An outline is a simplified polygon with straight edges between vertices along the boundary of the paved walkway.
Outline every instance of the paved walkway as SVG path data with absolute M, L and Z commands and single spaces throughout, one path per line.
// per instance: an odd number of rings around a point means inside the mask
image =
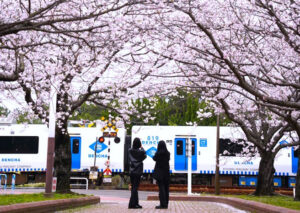
M 102 203 L 83 207 L 75 208 L 75 204 L 72 209 L 63 211 L 57 211 L 60 213 L 66 213 L 73 212 L 71 213 L 84 212 L 91 213 L 96 212 L 106 213 L 138 212 L 162 212 L 195 213 L 193 212 L 210 213 L 218 212 L 227 213 L 246 213 L 247 211 L 241 210 L 232 206 L 236 206 L 239 208 L 247 209 L 255 212 L 266 213 L 264 212 L 283 213 L 298 213 L 299 211 L 278 207 L 257 202 L 244 200 L 242 199 L 211 196 L 204 196 L 192 195 L 188 196 L 184 193 L 171 193 L 170 196 L 169 209 L 155 209 L 155 206 L 159 205 L 158 197 L 158 193 L 156 192 L 139 191 L 140 204 L 144 207 L 141 209 L 128 209 L 128 204 L 130 195 L 130 191 L 126 190 L 73 190 L 74 192 L 94 195 L 93 199 L 100 197 Z M 9 190 L 3 193 L 9 194 L 32 193 L 43 192 L 43 189 L 18 189 L 13 191 Z M 73 204 L 65 204 L 68 206 Z
M 96 205 L 80 208 L 69 210 L 61 211 L 58 213 L 77 213 L 81 212 L 90 213 L 95 213 L 99 212 L 104 213 L 112 213 L 135 212 L 140 212 L 147 213 L 158 212 L 162 213 L 166 212 L 179 213 L 220 213 L 218 212 L 227 213 L 245 213 L 246 211 L 239 210 L 232 207 L 224 204 L 220 204 L 209 202 L 180 201 L 170 201 L 168 209 L 164 209 L 160 210 L 154 207 L 160 203 L 156 201 L 140 201 L 140 205 L 144 207 L 141 209 L 128 209 L 128 200 L 125 201 L 124 198 L 120 199 L 113 199 L 106 197 L 101 197 L 101 203 Z
M 96 213 L 97 212 L 109 213 L 138 212 L 163 212 L 192 213 L 196 212 L 207 213 L 215 213 L 219 212 L 226 213 L 244 213 L 247 211 L 240 210 L 228 205 L 219 203 L 207 202 L 181 201 L 170 201 L 168 209 L 159 210 L 154 207 L 159 205 L 159 201 L 148 201 L 147 198 L 150 195 L 156 195 L 159 193 L 155 192 L 139 191 L 139 195 L 140 203 L 143 207 L 142 209 L 128 209 L 129 198 L 130 196 L 130 191 L 116 190 L 117 191 L 107 190 L 94 190 L 96 191 L 89 190 L 88 193 L 92 193 L 96 195 L 100 196 L 101 200 L 100 204 L 88 207 L 78 209 L 70 211 L 64 211 L 64 213 L 71 212 L 77 213 L 78 212 Z M 184 193 L 171 193 L 170 196 L 179 195 L 186 194 Z M 84 193 L 84 191 L 80 190 L 73 190 L 79 193 Z

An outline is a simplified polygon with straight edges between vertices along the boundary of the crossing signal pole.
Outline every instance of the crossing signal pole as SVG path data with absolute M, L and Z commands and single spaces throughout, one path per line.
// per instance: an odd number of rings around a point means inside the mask
M 108 137 L 108 149 L 107 160 L 105 164 L 106 166 L 106 168 L 103 173 L 104 175 L 103 183 L 111 183 L 111 176 L 112 172 L 110 169 L 110 158 L 111 140 L 110 140 L 113 136 L 114 138 L 114 142 L 119 143 L 121 138 L 117 137 L 118 130 L 115 125 L 116 121 L 113 119 L 112 118 L 112 117 L 109 113 L 109 117 L 107 121 L 103 116 L 101 119 L 101 120 L 106 122 L 106 125 L 100 130 L 103 132 L 103 136 L 99 138 L 99 142 L 101 140 L 103 143 L 105 139 L 105 137 Z

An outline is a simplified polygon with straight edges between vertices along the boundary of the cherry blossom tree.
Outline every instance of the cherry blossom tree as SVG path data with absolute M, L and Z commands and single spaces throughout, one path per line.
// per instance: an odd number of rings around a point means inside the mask
M 296 132 L 298 143 L 299 145 L 300 127 L 300 121 L 299 123 L 300 117 L 299 112 L 295 111 L 285 110 L 279 110 L 275 108 L 269 108 L 272 112 L 284 118 L 288 123 L 291 129 L 292 129 Z M 296 177 L 296 192 L 295 197 L 294 199 L 298 201 L 300 200 L 300 161 L 298 160 L 297 176 Z M 300 159 L 300 155 L 298 151 L 298 158 L 299 160 Z M 299 151 L 299 147 L 298 145 L 298 149 Z
M 143 45 L 141 33 L 134 29 L 135 18 L 132 12 L 140 8 L 138 1 L 85 1 L 81 0 L 59 1 L 23 1 L 15 2 L 5 1 L 0 4 L 2 10 L 0 32 L 2 45 L 1 46 L 1 74 L 3 74 L 1 85 L 9 95 L 14 93 L 14 97 L 23 97 L 33 113 L 46 123 L 48 118 L 49 95 L 51 86 L 55 88 L 57 93 L 57 110 L 56 115 L 57 119 L 55 143 L 55 175 L 58 179 L 57 192 L 69 192 L 69 181 L 71 166 L 70 156 L 69 137 L 67 130 L 67 121 L 74 111 L 84 103 L 88 101 L 95 102 L 106 106 L 113 100 L 119 99 L 124 101 L 128 98 L 136 97 L 150 93 L 156 93 L 152 88 L 142 82 L 158 67 L 162 67 L 164 63 L 157 59 L 156 54 L 148 54 Z M 11 13 L 13 8 L 17 8 L 16 13 Z M 9 78 L 18 82 L 10 82 Z
M 145 2 L 112 0 L 106 1 L 64 0 L 48 1 L 38 0 L 11 2 L 7 0 L 0 4 L 1 12 L 0 19 L 0 87 L 9 91 L 14 91 L 21 85 L 25 100 L 39 117 L 46 120 L 47 116 L 46 106 L 49 101 L 49 89 L 51 85 L 58 89 L 58 122 L 57 131 L 67 144 L 66 122 L 73 111 L 87 100 L 105 106 L 112 100 L 119 99 L 119 108 L 130 98 L 150 97 L 165 91 L 170 92 L 177 86 L 184 86 L 192 89 L 201 88 L 207 97 L 211 97 L 215 92 L 215 88 L 234 91 L 253 101 L 255 106 L 264 106 L 274 113 L 283 117 L 300 136 L 299 121 L 299 90 L 300 86 L 299 53 L 299 2 L 288 0 L 280 1 L 268 0 L 228 1 L 206 0 L 200 1 L 192 0 L 166 1 L 150 0 Z M 68 148 L 57 142 L 57 153 L 63 153 L 64 158 L 55 163 L 69 161 Z M 68 168 L 60 170 L 58 189 L 67 184 Z M 18 84 L 10 82 L 18 78 Z M 127 109 L 120 108 L 120 112 L 124 113 Z M 226 98 L 219 95 L 218 99 L 223 100 Z
M 180 68 L 186 76 L 195 76 L 204 87 L 211 84 L 213 78 L 226 83 L 228 87 L 232 85 L 237 85 L 256 97 L 257 101 L 272 107 L 293 111 L 299 110 L 299 37 L 299 15 L 299 4 L 294 1 L 283 1 L 279 2 L 268 0 L 262 1 L 176 1 L 163 5 L 165 8 L 156 19 L 160 22 L 162 27 L 156 28 L 157 38 L 161 40 L 162 45 L 153 47 L 151 51 L 182 64 Z
M 281 149 L 290 146 L 299 145 L 298 141 L 293 141 L 293 138 L 288 138 L 287 133 L 291 132 L 288 123 L 283 120 L 283 118 L 271 112 L 266 106 L 258 104 L 255 102 L 244 98 L 243 96 L 235 94 L 229 94 L 226 98 L 217 100 L 229 118 L 230 119 L 241 127 L 246 136 L 247 140 L 253 144 L 257 148 L 260 158 L 261 158 L 259 166 L 258 178 L 255 195 L 271 195 L 274 193 L 273 184 L 273 178 L 275 170 L 274 167 L 274 160 Z M 289 141 L 289 144 L 280 144 L 281 139 Z M 247 104 L 247 108 L 243 107 Z
M 268 113 L 275 112 L 289 123 L 289 127 L 297 131 L 299 140 L 299 118 L 300 101 L 299 90 L 300 86 L 299 51 L 299 2 L 286 0 L 278 2 L 270 0 L 236 1 L 183 1 L 172 1 L 165 3 L 155 1 L 161 10 L 160 15 L 154 14 L 154 19 L 161 23 L 159 27 L 151 26 L 157 31 L 155 38 L 161 41 L 161 45 L 148 47 L 155 53 L 176 63 L 174 70 L 180 70 L 183 76 L 187 77 L 187 81 L 179 82 L 192 88 L 201 88 L 204 96 L 210 97 L 215 94 L 215 88 L 233 91 L 254 102 L 243 106 L 245 111 L 251 111 L 251 106 L 260 106 L 256 110 L 267 107 Z M 273 137 L 277 131 L 273 130 L 274 125 L 268 125 L 272 127 L 267 137 L 273 140 L 266 140 L 269 145 L 264 147 L 264 152 L 272 150 L 273 154 L 277 153 L 268 146 L 274 146 L 276 142 Z M 237 122 L 239 117 L 239 110 L 232 110 L 229 115 Z M 274 114 L 270 117 L 276 122 L 280 118 Z M 256 194 L 270 193 L 266 188 Z M 258 131 L 257 127 L 253 126 L 249 131 Z M 227 97 L 219 95 L 218 99 L 223 100 Z M 226 91 L 219 94 L 225 95 Z
M 101 15 L 127 7 L 132 4 L 130 1 L 105 2 L 93 1 L 83 1 L 53 0 L 49 1 L 39 0 L 28 0 L 15 1 L 3 0 L 0 4 L 1 13 L 0 18 L 0 49 L 1 53 L 0 64 L 0 81 L 13 81 L 17 79 L 19 75 L 24 69 L 24 55 L 32 48 L 48 44 L 48 46 L 65 46 L 73 44 L 67 42 L 68 38 L 76 38 L 86 43 L 84 32 L 88 33 L 98 29 L 103 28 L 110 24 L 109 22 L 100 22 L 94 25 L 91 20 L 96 19 Z M 57 35 L 62 35 L 66 39 L 59 39 Z
M 131 98 L 136 95 L 132 90 L 140 85 L 150 72 L 144 71 L 156 66 L 154 62 L 149 62 L 147 66 L 145 60 L 143 63 L 143 70 L 141 71 L 140 63 L 137 62 L 129 63 L 128 55 L 118 48 L 111 52 L 109 50 L 112 46 L 101 46 L 102 51 L 108 50 L 104 53 L 95 55 L 82 47 L 75 52 L 68 48 L 65 51 L 61 50 L 58 52 L 62 55 L 62 59 L 58 57 L 52 68 L 57 71 L 54 76 L 49 76 L 47 72 L 45 76 L 42 75 L 38 82 L 36 78 L 27 78 L 26 81 L 18 80 L 25 94 L 25 100 L 31 107 L 35 114 L 39 115 L 41 119 L 47 120 L 47 104 L 49 101 L 49 89 L 51 85 L 55 87 L 57 91 L 57 129 L 56 127 L 55 150 L 56 154 L 55 161 L 55 174 L 58 178 L 58 182 L 57 186 L 59 190 L 66 190 L 69 182 L 70 166 L 70 157 L 69 136 L 67 132 L 67 122 L 69 118 L 77 108 L 87 101 L 99 104 L 105 107 L 116 99 L 123 100 L 127 97 Z M 36 74 L 39 75 L 44 72 L 37 70 Z M 123 40 L 125 46 L 127 41 Z

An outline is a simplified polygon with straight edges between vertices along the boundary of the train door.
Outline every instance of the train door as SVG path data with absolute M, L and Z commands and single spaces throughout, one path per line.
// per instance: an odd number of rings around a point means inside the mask
M 187 148 L 187 139 L 185 138 L 175 138 L 175 143 L 174 154 L 175 164 L 174 162 L 175 168 L 175 170 L 182 171 L 186 171 L 188 168 L 188 162 L 186 150 Z M 194 138 L 192 138 L 192 171 L 197 170 L 197 140 Z
M 80 158 L 81 154 L 81 137 L 72 137 L 70 138 L 71 142 L 71 168 L 74 169 L 80 169 L 81 162 Z
M 292 173 L 297 173 L 298 165 L 298 160 L 299 160 L 297 156 L 298 156 L 299 149 L 296 150 L 294 147 L 291 147 L 291 152 L 292 156 L 291 160 L 292 158 Z

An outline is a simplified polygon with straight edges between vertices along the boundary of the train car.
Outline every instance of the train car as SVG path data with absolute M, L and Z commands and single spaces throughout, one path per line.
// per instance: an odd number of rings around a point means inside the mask
M 26 183 L 33 181 L 41 182 L 45 180 L 46 160 L 47 152 L 48 130 L 47 125 L 23 125 L 19 124 L 17 125 L 11 124 L 13 125 L 4 125 L 0 126 L 0 173 L 10 174 L 14 172 L 24 175 L 18 175 L 18 178 L 16 180 L 16 184 Z M 11 179 L 9 175 L 8 184 Z
M 8 184 L 10 184 L 12 173 L 17 173 L 16 184 L 22 184 L 30 182 L 44 182 L 45 180 L 46 163 L 47 159 L 48 133 L 48 129 L 46 125 L 32 125 L 12 124 L 0 125 L 0 173 L 7 174 L 8 176 Z M 69 127 L 68 131 L 70 135 L 71 157 L 72 176 L 79 176 L 90 171 L 91 167 L 97 167 L 98 171 L 102 172 L 107 168 L 108 162 L 108 155 L 110 156 L 109 165 L 112 173 L 120 173 L 124 171 L 124 149 L 126 129 L 119 128 L 117 133 L 114 131 L 103 133 L 100 127 L 93 127 L 89 128 L 85 127 Z M 114 140 L 115 136 L 119 136 L 120 140 Z M 100 136 L 104 136 L 101 142 L 99 140 Z
M 175 174 L 186 174 L 188 169 L 187 148 L 187 141 L 189 138 L 192 142 L 192 149 L 191 166 L 193 175 L 198 175 L 198 179 L 203 180 L 200 184 L 213 185 L 216 163 L 216 127 L 176 126 L 133 126 L 132 131 L 132 141 L 135 137 L 139 137 L 148 157 L 144 160 L 144 173 L 152 173 L 154 168 L 155 163 L 152 158 L 156 151 L 157 145 L 160 140 L 164 140 L 171 155 L 170 164 L 170 173 Z M 240 127 L 220 127 L 220 163 L 221 185 L 226 186 L 255 186 L 257 182 L 258 169 L 260 158 L 254 151 L 251 156 L 240 157 L 241 146 L 237 145 L 236 140 L 240 140 L 246 141 L 246 137 Z M 293 148 L 283 148 L 277 155 L 274 163 L 275 171 L 274 186 L 286 186 L 291 187 L 295 185 L 295 180 L 297 160 L 294 155 Z M 283 138 L 279 143 L 284 143 L 289 142 L 289 138 Z
M 216 127 L 172 126 L 133 126 L 131 139 L 130 136 L 126 136 L 126 130 L 121 128 L 116 132 L 111 133 L 101 131 L 101 127 L 97 126 L 92 128 L 82 127 L 68 127 L 68 131 L 70 135 L 72 176 L 77 176 L 88 175 L 92 167 L 96 166 L 100 173 L 104 171 L 107 167 L 108 154 L 110 157 L 109 165 L 113 175 L 128 172 L 127 156 L 130 145 L 130 140 L 137 137 L 141 138 L 142 144 L 145 149 L 148 156 L 144 162 L 144 173 L 146 177 L 153 172 L 154 164 L 152 158 L 156 151 L 157 144 L 161 140 L 166 141 L 167 147 L 171 154 L 170 169 L 174 183 L 185 183 L 188 166 L 187 163 L 187 141 L 189 138 L 192 142 L 192 161 L 193 183 L 203 185 L 214 185 L 214 181 L 216 154 Z M 44 182 L 47 156 L 48 130 L 46 125 L 5 124 L 0 126 L 0 173 L 8 174 L 8 185 L 10 182 L 12 173 L 18 173 L 16 180 L 16 184 L 32 182 Z M 239 127 L 220 127 L 220 163 L 221 185 L 226 186 L 255 186 L 257 181 L 258 167 L 260 159 L 255 153 L 251 156 L 245 157 L 238 156 L 240 153 L 241 147 L 234 142 L 237 140 L 245 140 L 245 136 Z M 277 155 L 274 163 L 275 171 L 274 185 L 280 187 L 291 187 L 295 186 L 295 177 L 297 170 L 298 159 L 294 152 L 294 148 L 283 148 Z M 289 137 L 281 139 L 280 143 L 289 143 Z M 101 142 L 99 140 L 100 136 L 105 136 Z M 120 140 L 115 141 L 116 133 Z
M 113 173 L 117 172 L 120 173 L 124 171 L 124 149 L 126 129 L 120 128 L 117 134 L 121 141 L 115 142 L 114 137 L 104 137 L 104 142 L 99 142 L 99 138 L 103 136 L 103 132 L 98 128 L 87 128 L 69 127 L 68 131 L 70 135 L 70 140 L 72 160 L 72 172 L 89 171 L 94 165 L 98 167 L 98 171 L 103 172 L 106 168 L 108 157 L 110 154 L 110 161 L 109 159 L 110 168 Z

